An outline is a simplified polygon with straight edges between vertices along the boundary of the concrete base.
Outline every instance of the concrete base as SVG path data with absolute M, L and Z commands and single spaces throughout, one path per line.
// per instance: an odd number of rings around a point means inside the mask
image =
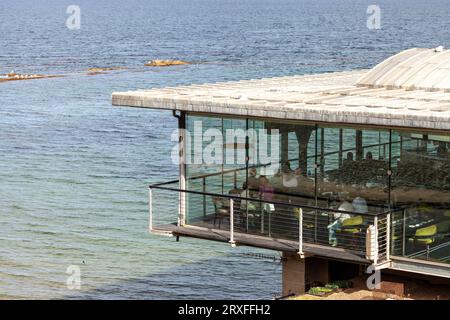
M 306 289 L 313 284 L 318 282 L 325 284 L 329 282 L 329 270 L 328 261 L 326 260 L 313 257 L 309 257 L 301 259 L 299 255 L 285 252 L 283 253 L 282 274 L 282 295 L 285 296 L 292 294 L 298 295 L 305 293 Z
M 299 255 L 295 254 L 287 253 L 283 253 L 282 272 L 282 296 L 286 296 L 292 294 L 301 294 L 305 292 L 305 259 L 300 259 Z

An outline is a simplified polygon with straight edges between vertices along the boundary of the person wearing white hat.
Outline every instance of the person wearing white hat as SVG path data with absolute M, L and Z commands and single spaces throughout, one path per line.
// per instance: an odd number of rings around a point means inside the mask
M 353 208 L 354 206 L 354 211 L 360 213 L 366 213 L 368 212 L 368 208 L 367 203 L 365 199 L 361 197 L 356 197 L 352 202 Z
M 354 212 L 354 208 L 352 204 L 347 201 L 345 201 L 338 207 L 338 212 L 334 212 L 333 215 L 335 221 L 329 225 L 328 224 L 329 234 L 329 241 L 330 245 L 335 246 L 337 245 L 336 232 L 341 226 L 343 221 L 349 218 L 351 218 L 351 214 L 342 213 L 345 212 Z

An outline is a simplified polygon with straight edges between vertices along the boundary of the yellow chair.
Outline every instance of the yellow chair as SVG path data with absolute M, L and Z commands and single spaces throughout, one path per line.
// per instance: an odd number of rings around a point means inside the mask
M 352 233 L 352 234 L 361 232 L 362 224 L 363 226 L 364 221 L 362 216 L 357 216 L 349 218 L 348 218 L 343 221 L 339 230 L 338 228 L 338 232 L 341 232 Z
M 417 244 L 428 245 L 432 244 L 437 240 L 441 240 L 446 237 L 447 237 L 450 229 L 450 220 L 446 220 L 426 227 L 417 229 L 413 238 L 409 239 Z
M 342 221 L 340 227 L 336 231 L 336 236 L 338 245 L 345 248 L 359 251 L 363 251 L 365 243 L 365 231 L 366 227 L 365 222 L 362 216 L 353 216 L 355 217 L 348 218 Z
M 432 244 L 435 240 L 435 236 L 437 235 L 438 231 L 437 224 L 426 227 L 417 229 L 415 233 L 414 238 L 410 239 L 411 240 L 418 244 L 427 245 Z

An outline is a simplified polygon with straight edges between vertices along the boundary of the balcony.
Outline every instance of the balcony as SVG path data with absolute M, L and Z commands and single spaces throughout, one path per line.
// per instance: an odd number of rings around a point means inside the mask
M 373 264 L 381 266 L 389 262 L 391 247 L 390 226 L 393 215 L 400 210 L 387 210 L 383 208 L 372 208 L 366 213 L 346 211 L 301 204 L 306 200 L 299 197 L 287 197 L 283 200 L 271 200 L 249 196 L 244 198 L 241 194 L 224 194 L 178 189 L 178 180 L 149 186 L 149 194 L 150 232 L 178 236 L 186 236 L 230 243 L 232 246 L 243 245 L 288 252 L 296 252 L 302 256 L 318 256 L 363 264 Z

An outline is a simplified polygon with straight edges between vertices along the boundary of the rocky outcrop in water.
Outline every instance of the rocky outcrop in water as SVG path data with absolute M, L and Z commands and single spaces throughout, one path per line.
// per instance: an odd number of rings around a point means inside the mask
M 60 76 L 50 75 L 28 74 L 19 74 L 13 71 L 9 72 L 11 73 L 0 75 L 0 82 L 12 81 L 23 80 L 28 80 L 46 78 L 51 78 L 58 77 Z
M 145 64 L 145 66 L 160 67 L 168 66 L 181 65 L 186 65 L 191 63 L 185 61 L 179 60 L 151 60 Z

